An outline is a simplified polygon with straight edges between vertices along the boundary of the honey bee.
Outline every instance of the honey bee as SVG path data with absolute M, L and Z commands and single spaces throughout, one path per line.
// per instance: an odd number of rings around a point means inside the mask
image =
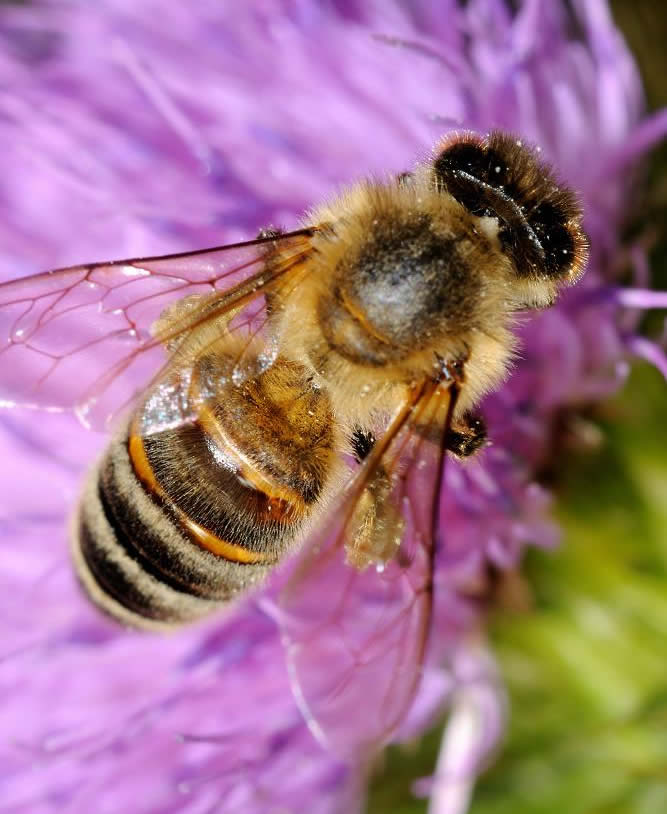
M 87 478 L 72 526 L 72 555 L 78 579 L 96 606 L 126 625 L 158 630 L 198 620 L 262 583 L 289 551 L 297 552 L 280 598 L 280 618 L 297 695 L 315 732 L 344 752 L 388 737 L 414 697 L 426 645 L 432 597 L 432 568 L 441 533 L 440 500 L 446 454 L 465 459 L 484 447 L 487 432 L 477 403 L 506 377 L 516 346 L 512 328 L 517 312 L 548 307 L 583 271 L 587 252 L 577 200 L 531 149 L 507 134 L 456 132 L 441 140 L 428 162 L 387 181 L 362 181 L 310 213 L 296 232 L 266 231 L 250 242 L 170 256 L 78 266 L 0 285 L 1 397 L 18 404 L 73 410 L 89 425 L 122 413 L 108 447 Z M 336 572 L 340 589 L 334 596 L 322 589 L 323 574 Z M 360 723 L 354 734 L 340 725 L 348 708 Z M 123 412 L 139 376 L 150 382 Z M 320 669 L 324 658 L 333 665 L 329 675 Z

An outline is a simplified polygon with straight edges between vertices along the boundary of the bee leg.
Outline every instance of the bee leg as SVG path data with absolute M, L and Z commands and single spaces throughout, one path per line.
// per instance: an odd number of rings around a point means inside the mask
M 371 451 L 376 441 L 375 436 L 369 431 L 364 430 L 356 426 L 350 438 L 350 442 L 354 456 L 358 463 L 362 463 Z
M 405 522 L 401 512 L 392 499 L 391 494 L 395 484 L 391 477 L 380 467 L 374 474 L 359 497 L 351 523 L 355 530 L 346 544 L 346 562 L 359 570 L 363 570 L 372 565 L 378 566 L 386 563 L 393 558 L 398 550 L 403 534 Z
M 474 454 L 487 443 L 487 428 L 485 422 L 479 414 L 466 414 L 449 428 L 445 441 L 446 449 L 458 457 L 465 458 Z
M 392 501 L 391 494 L 395 483 L 381 465 L 373 474 L 360 495 L 350 524 L 354 530 L 346 545 L 346 562 L 359 570 L 364 570 L 367 566 L 384 564 L 394 557 L 400 543 L 404 528 L 404 520 L 399 510 Z M 356 427 L 349 438 L 352 453 L 360 465 L 367 458 L 376 443 L 376 439 L 372 432 Z
M 404 519 L 390 497 L 395 483 L 383 467 L 379 467 L 367 484 L 358 501 L 352 521 L 355 530 L 346 546 L 346 562 L 360 571 L 371 565 L 377 566 L 387 562 L 396 554 L 404 531 Z M 466 414 L 450 427 L 445 438 L 446 449 L 458 457 L 465 458 L 474 454 L 486 443 L 487 435 L 486 424 L 480 415 Z M 368 457 L 376 442 L 375 436 L 369 431 L 356 427 L 349 438 L 351 450 L 359 465 Z M 428 437 L 433 427 L 423 427 L 423 434 Z

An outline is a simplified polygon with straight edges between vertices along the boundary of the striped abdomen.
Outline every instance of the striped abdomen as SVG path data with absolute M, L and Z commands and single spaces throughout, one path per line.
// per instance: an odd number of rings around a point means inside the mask
M 192 382 L 187 397 L 197 405 L 189 422 L 154 432 L 154 416 L 174 393 L 164 385 L 152 392 L 121 434 L 114 438 L 86 484 L 74 536 L 74 555 L 79 578 L 94 601 L 114 617 L 134 626 L 172 625 L 199 618 L 260 581 L 298 538 L 330 475 L 334 458 L 335 430 L 327 396 L 311 384 L 303 366 L 280 358 L 265 372 L 237 386 L 228 383 L 211 398 L 193 400 Z M 210 377 L 217 359 L 201 360 L 194 378 Z

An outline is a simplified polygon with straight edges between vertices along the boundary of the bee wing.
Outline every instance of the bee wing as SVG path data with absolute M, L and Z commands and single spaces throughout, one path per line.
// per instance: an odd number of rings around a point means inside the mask
M 278 612 L 294 694 L 314 735 L 340 757 L 357 759 L 384 744 L 402 723 L 418 688 L 427 644 L 431 614 L 435 540 L 440 526 L 439 507 L 445 457 L 445 437 L 455 399 L 455 385 L 425 386 L 414 401 L 399 411 L 322 525 L 300 552 L 280 597 Z M 394 556 L 382 566 L 370 566 L 361 570 L 348 563 L 357 556 L 354 545 L 360 506 L 377 473 L 389 475 L 390 491 L 385 498 L 401 517 Z
M 165 345 L 174 345 L 204 321 L 215 319 L 248 306 L 308 255 L 314 229 L 305 229 L 277 236 L 188 253 L 74 266 L 0 284 L 0 406 L 21 406 L 75 412 L 87 423 L 99 424 L 132 397 L 136 381 L 146 381 L 165 361 Z M 192 307 L 184 308 L 163 327 L 153 328 L 166 309 L 184 298 L 191 298 Z M 237 319 L 237 326 L 260 328 L 262 308 L 260 304 L 247 320 Z

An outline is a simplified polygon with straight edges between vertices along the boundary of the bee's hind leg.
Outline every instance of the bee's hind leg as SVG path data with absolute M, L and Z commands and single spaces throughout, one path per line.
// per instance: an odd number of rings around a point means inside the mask
M 472 456 L 487 444 L 487 429 L 485 421 L 479 414 L 468 413 L 461 417 L 449 428 L 445 441 L 446 449 L 458 457 L 465 458 Z

